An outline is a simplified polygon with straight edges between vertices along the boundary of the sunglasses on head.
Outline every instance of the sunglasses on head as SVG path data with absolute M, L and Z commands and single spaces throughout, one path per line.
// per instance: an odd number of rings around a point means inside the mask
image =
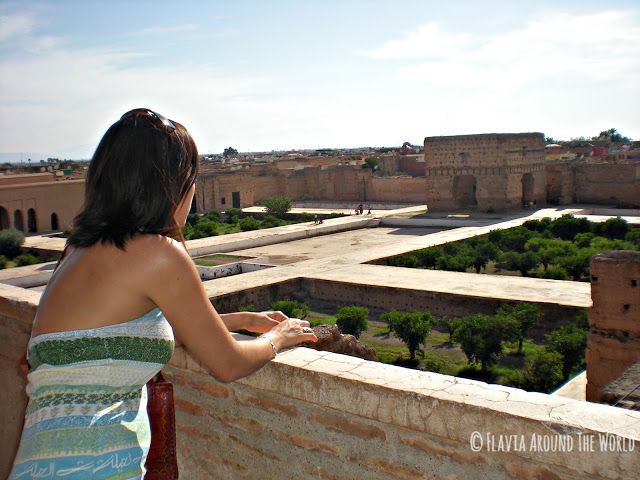
M 171 134 L 176 128 L 174 124 L 167 118 L 160 114 L 149 109 L 143 108 L 138 108 L 129 111 L 122 115 L 121 120 L 124 120 L 130 118 L 139 116 L 152 119 L 154 122 L 162 124 Z M 134 118 L 134 127 L 136 119 Z

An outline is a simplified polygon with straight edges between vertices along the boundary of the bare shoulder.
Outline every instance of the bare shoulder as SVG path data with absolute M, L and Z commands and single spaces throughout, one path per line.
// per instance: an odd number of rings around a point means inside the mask
M 157 234 L 147 234 L 143 235 L 139 235 L 127 241 L 126 250 L 134 256 L 152 269 L 177 267 L 186 261 L 190 261 L 190 257 L 181 242 L 169 237 Z

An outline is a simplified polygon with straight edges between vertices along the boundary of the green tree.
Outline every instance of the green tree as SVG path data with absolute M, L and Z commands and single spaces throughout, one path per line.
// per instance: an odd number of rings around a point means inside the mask
M 565 240 L 573 240 L 578 233 L 585 233 L 591 231 L 591 226 L 589 221 L 584 218 L 576 218 L 572 215 L 563 215 L 563 216 L 553 221 L 551 225 L 551 231 L 555 237 Z
M 538 278 L 558 280 L 566 280 L 570 277 L 568 273 L 564 268 L 557 266 L 551 266 L 543 271 L 538 273 L 537 276 Z
M 392 310 L 392 311 L 382 315 L 381 318 L 388 323 L 390 331 L 404 342 L 409 350 L 411 360 L 415 360 L 415 353 L 419 348 L 420 345 L 424 345 L 434 323 L 435 319 L 430 312 L 410 311 L 402 311 Z
M 537 267 L 540 262 L 540 258 L 535 252 L 528 252 L 522 253 L 511 251 L 507 251 L 501 255 L 498 264 L 499 268 L 514 271 L 520 272 L 522 276 L 528 276 L 530 271 L 531 270 Z
M 303 319 L 308 315 L 309 311 L 309 307 L 306 303 L 301 303 L 295 300 L 283 299 L 284 300 L 279 300 L 271 304 L 271 309 L 276 311 L 280 311 L 284 313 L 287 317 Z
M 336 323 L 342 334 L 350 334 L 358 338 L 363 331 L 367 330 L 368 326 L 368 318 L 369 312 L 367 307 L 351 305 L 353 306 L 346 306 L 339 309 L 336 315 Z
M 262 202 L 266 209 L 267 214 L 276 217 L 280 218 L 290 210 L 292 206 L 292 199 L 288 197 L 284 196 L 278 196 L 266 199 Z
M 475 267 L 476 273 L 480 273 L 481 269 L 486 267 L 488 262 L 499 258 L 501 252 L 497 246 L 491 242 L 485 237 L 480 237 L 475 239 L 470 239 L 470 250 L 471 264 Z
M 563 367 L 562 371 L 565 378 L 569 376 L 574 371 L 584 367 L 586 345 L 588 330 L 584 329 L 577 322 L 573 322 L 550 332 L 545 336 L 547 343 L 547 348 L 552 351 L 556 351 L 563 356 Z
M 504 304 L 498 309 L 497 314 L 499 316 L 515 319 L 518 324 L 517 334 L 518 346 L 518 353 L 522 354 L 523 341 L 527 336 L 530 330 L 539 322 L 542 317 L 542 313 L 539 306 L 535 304 L 521 302 L 516 304 Z
M 584 276 L 588 275 L 588 270 L 590 259 L 597 251 L 592 248 L 579 249 L 575 254 L 562 257 L 557 259 L 557 265 L 562 268 L 570 274 L 573 280 L 578 281 Z
M 630 142 L 630 138 L 621 135 L 615 128 L 613 128 L 600 132 L 598 136 L 592 137 L 593 141 L 609 145 L 613 143 L 625 143 Z
M 14 228 L 10 228 L 6 229 L 0 230 L 0 254 L 11 259 L 23 252 L 21 247 L 25 239 L 24 233 Z
M 425 268 L 435 268 L 437 261 L 443 254 L 442 248 L 436 247 L 432 247 L 430 248 L 422 249 L 415 252 L 419 265 Z
M 602 235 L 610 239 L 623 239 L 628 232 L 630 227 L 627 221 L 619 217 L 614 218 L 610 218 L 603 222 L 595 224 L 594 229 L 595 233 Z
M 579 233 L 574 237 L 574 241 L 575 245 L 579 248 L 587 248 L 591 246 L 591 243 L 595 236 L 592 232 L 587 232 L 585 233 Z
M 372 157 L 365 159 L 365 163 L 361 167 L 365 169 L 369 169 L 373 172 L 377 171 L 381 169 L 380 162 L 378 157 Z
M 555 388 L 564 379 L 562 368 L 563 364 L 562 355 L 555 351 L 549 351 L 545 349 L 535 353 L 530 357 L 526 359 L 526 365 L 523 375 L 524 379 L 524 383 L 523 387 L 528 390 L 542 392 L 546 393 Z
M 499 359 L 503 351 L 503 342 L 514 340 L 517 336 L 518 325 L 515 319 L 496 316 L 479 315 L 461 317 L 460 325 L 455 331 L 453 336 L 455 341 L 460 344 L 470 364 L 479 363 L 483 372 L 487 373 L 489 367 Z
M 537 231 L 533 231 L 523 226 L 513 228 L 504 230 L 496 230 L 489 233 L 489 240 L 497 245 L 504 252 L 512 251 L 522 253 L 525 251 L 525 244 L 531 239 L 540 235 Z
M 260 221 L 251 216 L 248 216 L 241 219 L 239 223 L 240 229 L 243 231 L 251 231 L 260 229 L 261 223 Z
M 525 245 L 526 250 L 535 253 L 546 271 L 550 263 L 553 263 L 556 258 L 576 253 L 577 249 L 571 242 L 558 239 L 532 238 Z M 588 234 L 579 234 L 583 236 Z
M 208 220 L 201 220 L 193 228 L 192 238 L 204 238 L 218 235 L 217 225 L 215 222 Z
M 455 331 L 460 324 L 460 320 L 458 317 L 450 318 L 445 316 L 443 317 L 438 317 L 435 322 L 435 324 L 445 329 L 449 335 L 448 342 L 450 345 L 453 341 L 452 339 Z
M 223 157 L 226 158 L 235 158 L 238 156 L 238 152 L 235 148 L 231 147 L 228 147 L 224 149 L 223 153 Z

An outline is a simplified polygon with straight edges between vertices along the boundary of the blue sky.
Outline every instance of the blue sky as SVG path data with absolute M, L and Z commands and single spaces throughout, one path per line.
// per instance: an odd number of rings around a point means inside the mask
M 193 135 L 201 152 L 220 152 L 228 145 L 247 152 L 273 149 L 401 145 L 405 140 L 419 145 L 425 136 L 491 132 L 539 131 L 562 140 L 614 127 L 627 136 L 640 139 L 640 4 L 636 1 L 508 1 L 258 1 L 144 2 L 61 0 L 53 2 L 0 1 L 0 151 L 88 159 L 106 128 L 130 108 L 146 106 L 183 123 Z

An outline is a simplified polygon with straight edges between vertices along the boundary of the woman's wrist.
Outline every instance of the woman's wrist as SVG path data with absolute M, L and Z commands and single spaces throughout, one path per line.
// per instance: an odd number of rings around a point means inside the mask
M 272 350 L 272 359 L 276 357 L 276 356 L 279 351 L 279 349 L 274 342 L 270 335 L 266 334 L 264 334 L 259 337 L 264 339 L 269 343 Z

